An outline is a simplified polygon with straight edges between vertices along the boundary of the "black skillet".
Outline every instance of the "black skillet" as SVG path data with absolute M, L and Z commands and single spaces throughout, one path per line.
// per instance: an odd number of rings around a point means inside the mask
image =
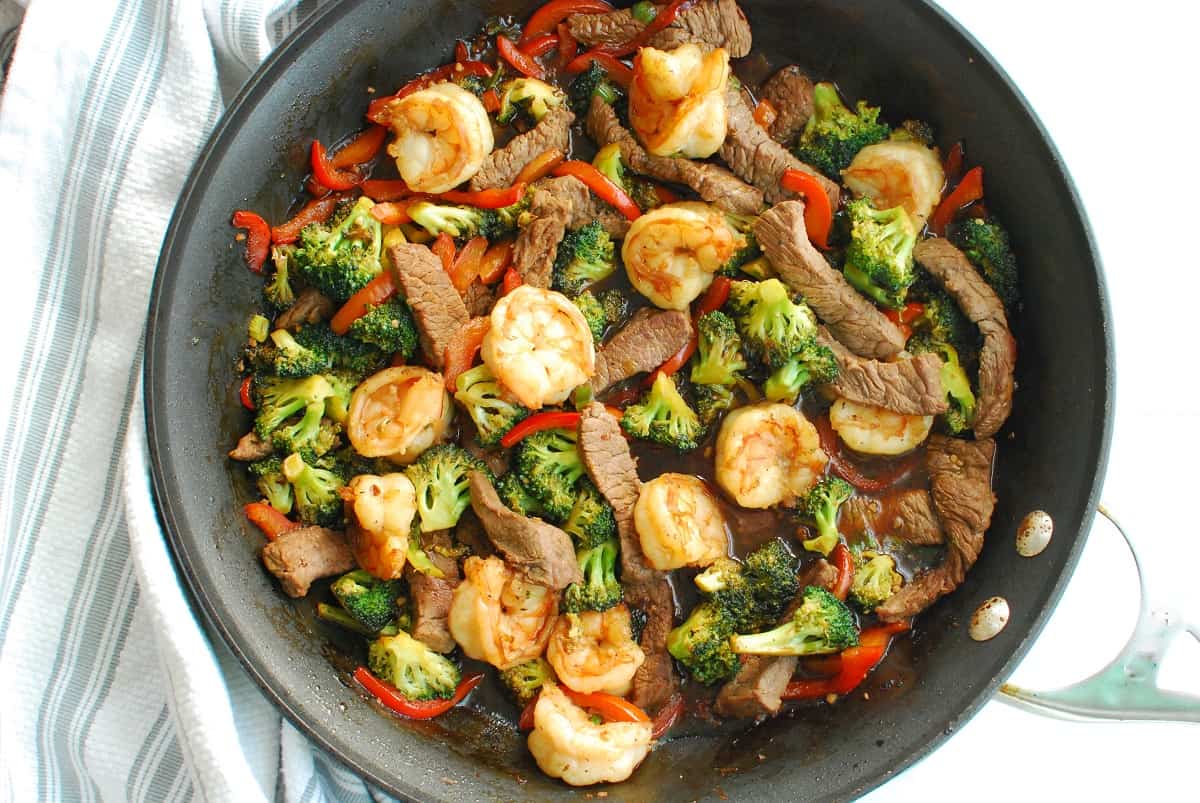
M 932 123 L 942 144 L 965 138 L 971 160 L 986 166 L 988 206 L 1007 222 L 1021 260 L 1023 308 L 1015 323 L 1020 350 L 1015 411 L 1001 437 L 995 485 L 999 503 L 983 556 L 962 587 L 923 616 L 911 645 L 897 651 L 861 694 L 831 706 L 800 709 L 754 728 L 737 724 L 662 744 L 628 782 L 608 789 L 610 800 L 731 798 L 780 799 L 846 798 L 867 791 L 927 754 L 986 702 L 1035 639 L 1070 576 L 1092 519 L 1109 443 L 1114 380 L 1110 320 L 1099 261 L 1078 198 L 1053 145 L 1018 90 L 973 39 L 932 4 L 915 0 L 747 0 L 742 3 L 754 31 L 754 52 L 742 69 L 758 76 L 792 61 L 839 83 L 848 96 L 880 103 L 893 122 L 912 116 Z M 311 615 L 311 601 L 289 602 L 260 567 L 256 553 L 261 541 L 239 512 L 252 493 L 242 471 L 223 455 L 248 423 L 238 408 L 233 365 L 260 282 L 245 270 L 228 221 L 232 209 L 253 208 L 275 222 L 285 218 L 306 169 L 306 146 L 314 136 L 328 142 L 360 127 L 370 87 L 386 92 L 421 70 L 449 61 L 454 39 L 474 32 L 494 13 L 528 14 L 536 4 L 346 0 L 315 13 L 257 72 L 225 115 L 192 172 L 165 240 L 151 303 L 145 381 L 155 498 L 182 575 L 209 623 L 288 718 L 348 766 L 395 794 L 424 800 L 557 799 L 573 791 L 538 772 L 512 722 L 465 706 L 426 724 L 388 717 L 346 680 L 343 644 Z M 1019 558 L 1012 544 L 1016 523 L 1034 507 L 1050 512 L 1058 534 L 1040 558 Z M 967 638 L 966 624 L 975 606 L 992 594 L 1008 598 L 1013 618 L 999 637 L 980 645 Z

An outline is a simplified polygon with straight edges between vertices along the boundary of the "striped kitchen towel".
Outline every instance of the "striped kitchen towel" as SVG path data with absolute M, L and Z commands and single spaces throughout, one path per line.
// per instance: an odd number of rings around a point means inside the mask
M 32 0 L 25 14 L 0 103 L 0 178 L 6 190 L 4 295 L 7 305 L 0 319 L 0 409 L 8 409 L 0 468 L 0 797 L 7 800 L 371 800 L 380 797 L 285 724 L 221 644 L 209 641 L 187 604 L 150 503 L 140 395 L 141 345 L 151 282 L 164 231 L 186 173 L 226 102 L 265 55 L 316 2 L 280 4 L 278 0 Z

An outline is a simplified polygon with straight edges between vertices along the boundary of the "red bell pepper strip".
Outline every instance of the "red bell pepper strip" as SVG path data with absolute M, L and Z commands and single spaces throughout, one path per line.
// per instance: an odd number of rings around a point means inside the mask
M 558 37 L 558 47 L 560 64 L 564 66 L 574 59 L 578 52 L 578 42 L 570 32 L 569 27 L 565 22 L 561 22 L 556 26 L 556 30 Z
M 509 239 L 494 242 L 490 245 L 480 261 L 478 277 L 483 284 L 490 285 L 500 280 L 511 263 L 515 243 Z
M 319 140 L 314 140 L 311 149 L 311 163 L 313 178 L 321 185 L 331 190 L 338 191 L 343 191 L 351 189 L 361 183 L 362 179 L 356 172 L 336 169 L 329 160 L 324 147 Z
M 430 246 L 431 251 L 441 260 L 444 270 L 449 274 L 451 273 L 456 252 L 453 239 L 448 233 L 443 232 L 438 235 Z
M 323 197 L 309 201 L 296 215 L 286 222 L 271 228 L 271 241 L 276 244 L 287 244 L 296 242 L 302 229 L 311 224 L 325 222 L 332 214 L 341 198 L 339 195 L 328 194 Z
M 252 377 L 248 376 L 241 381 L 239 388 L 239 397 L 242 404 L 247 410 L 255 411 L 255 405 L 253 400 L 251 391 L 252 383 Z
M 498 188 L 475 191 L 460 191 L 454 190 L 441 193 L 436 197 L 451 203 L 466 205 L 484 209 L 497 209 L 513 205 L 520 201 L 525 191 L 525 185 L 518 182 L 507 188 Z
M 483 679 L 483 673 L 475 673 L 463 678 L 451 698 L 420 701 L 410 700 L 402 695 L 395 687 L 375 677 L 365 667 L 359 666 L 353 674 L 354 679 L 384 705 L 396 713 L 411 719 L 431 719 L 451 709 L 464 699 Z
M 669 188 L 663 185 L 657 184 L 653 184 L 653 190 L 660 204 L 665 204 L 674 203 L 680 200 L 680 196 Z
M 817 680 L 796 680 L 789 683 L 781 696 L 785 700 L 812 699 L 834 695 L 845 695 L 857 688 L 885 655 L 892 635 L 908 629 L 906 621 L 866 630 L 860 635 L 859 646 L 846 649 L 840 653 L 841 664 L 838 673 L 834 677 Z
M 916 302 L 909 302 L 900 310 L 889 309 L 882 311 L 885 317 L 898 327 L 906 342 L 911 336 L 913 331 L 910 324 L 922 315 L 925 309 L 924 305 Z
M 452 393 L 456 390 L 456 383 L 458 376 L 470 369 L 486 335 L 490 327 L 490 317 L 480 316 L 471 319 L 462 327 L 455 332 L 445 349 L 443 359 L 446 388 Z
M 832 564 L 838 569 L 838 578 L 831 593 L 840 600 L 844 601 L 848 595 L 853 581 L 854 569 L 853 559 L 849 550 L 844 543 L 838 543 L 831 553 Z
M 543 79 L 545 74 L 541 66 L 531 57 L 521 52 L 511 40 L 501 34 L 496 37 L 497 51 L 501 57 L 520 73 L 528 77 L 539 79 Z
M 607 722 L 651 722 L 650 717 L 639 707 L 621 697 L 602 692 L 580 693 L 560 684 L 559 688 L 579 707 L 594 711 L 598 714 Z
M 557 33 L 550 33 L 537 36 L 518 47 L 520 52 L 531 59 L 542 56 L 557 48 L 559 41 Z
M 778 112 L 774 105 L 770 100 L 764 98 L 759 101 L 755 107 L 753 115 L 754 120 L 764 129 L 769 128 L 778 117 Z
M 246 229 L 246 240 L 245 261 L 249 269 L 256 273 L 261 273 L 263 265 L 268 256 L 271 243 L 271 229 L 263 218 L 258 214 L 245 210 L 238 210 L 233 213 L 232 220 L 232 226 Z
M 878 646 L 884 646 L 888 644 L 892 636 L 907 631 L 911 628 L 910 620 L 901 620 L 899 621 L 880 625 L 861 631 L 859 639 L 859 646 L 869 647 Z
M 461 294 L 465 293 L 475 279 L 479 276 L 481 260 L 488 247 L 488 242 L 486 238 L 481 236 L 476 236 L 468 241 L 458 252 L 453 261 L 450 272 L 451 281 L 455 288 Z
M 524 45 L 540 35 L 554 31 L 558 25 L 574 14 L 603 13 L 612 11 L 614 7 L 602 0 L 550 0 L 531 15 L 524 28 L 520 43 Z
M 394 94 L 373 100 L 368 106 L 367 119 L 377 124 L 386 125 L 388 121 L 387 107 L 394 101 L 439 82 L 448 80 L 465 75 L 474 75 L 482 77 L 490 77 L 495 71 L 492 66 L 478 60 L 468 60 L 442 66 L 429 71 L 408 82 Z
M 944 235 L 946 228 L 958 211 L 972 202 L 981 200 L 983 196 L 983 168 L 978 166 L 968 171 L 956 187 L 941 202 L 929 219 L 929 230 L 939 236 Z
M 684 707 L 684 700 L 681 694 L 675 694 L 665 703 L 653 719 L 651 738 L 655 740 L 659 739 L 669 731 L 683 713 Z
M 560 164 L 565 160 L 565 153 L 559 148 L 550 148 L 540 154 L 524 166 L 514 181 L 514 184 L 530 184 L 548 175 Z
M 568 74 L 576 74 L 585 71 L 594 60 L 604 68 L 612 80 L 624 89 L 628 90 L 632 82 L 633 76 L 633 69 L 620 61 L 612 55 L 593 49 L 581 54 L 568 62 L 564 69 Z
M 348 332 L 353 322 L 365 315 L 373 308 L 383 303 L 396 294 L 397 290 L 395 279 L 391 270 L 384 270 L 361 289 L 353 294 L 334 315 L 330 322 L 330 327 L 334 333 L 340 336 Z
M 370 161 L 375 158 L 383 144 L 387 131 L 385 127 L 374 125 L 369 127 L 330 158 L 329 162 L 334 169 L 340 170 Z
M 567 411 L 549 411 L 532 415 L 519 423 L 503 436 L 500 443 L 503 448 L 510 448 L 527 436 L 540 431 L 551 429 L 566 429 L 573 430 L 577 428 L 581 417 L 579 412 Z
M 316 181 L 314 177 L 310 175 L 305 179 L 304 186 L 305 192 L 315 199 L 322 199 L 332 195 L 331 191 Z
M 782 175 L 781 184 L 785 190 L 804 196 L 805 202 L 804 214 L 806 230 L 810 240 L 820 249 L 828 250 L 828 237 L 832 227 L 833 211 L 828 197 L 821 183 L 815 176 L 797 169 L 787 169 Z
M 633 53 L 645 45 L 659 32 L 673 23 L 681 13 L 696 4 L 697 0 L 674 0 L 664 9 L 659 11 L 651 22 L 629 41 L 623 44 L 601 45 L 596 49 L 614 56 L 625 56 Z
M 869 493 L 878 493 L 886 490 L 916 467 L 919 460 L 919 453 L 914 453 L 898 461 L 882 474 L 875 477 L 867 477 L 841 455 L 839 442 L 826 415 L 817 418 L 815 423 L 823 450 L 829 457 L 831 471 L 859 490 Z
M 613 206 L 629 220 L 636 220 L 641 214 L 639 208 L 624 191 L 588 162 L 575 160 L 567 160 L 555 167 L 552 172 L 555 176 L 571 175 L 579 179 L 600 198 Z
M 701 317 L 712 312 L 719 310 L 727 301 L 731 290 L 731 278 L 724 276 L 716 276 L 696 306 L 693 317 L 697 320 Z
M 502 105 L 500 97 L 495 89 L 487 89 L 480 97 L 486 112 L 493 114 L 499 111 Z
M 364 195 L 377 202 L 393 201 L 412 196 L 414 193 L 402 179 L 369 179 L 362 183 L 361 188 Z
M 540 691 L 523 708 L 518 721 L 518 727 L 520 731 L 529 731 L 533 729 L 534 725 L 534 714 L 538 700 L 540 697 Z
M 244 513 L 248 519 L 260 529 L 268 540 L 273 541 L 284 533 L 294 530 L 299 529 L 302 525 L 289 519 L 284 515 L 265 502 L 253 502 L 244 506 Z
M 470 54 L 468 49 L 466 43 L 461 40 L 457 40 L 455 44 L 455 62 L 464 62 L 470 60 Z
M 501 296 L 506 295 L 523 284 L 523 280 L 519 272 L 513 267 L 509 267 L 504 274 L 501 286 Z
M 953 145 L 947 155 L 943 167 L 945 179 L 948 184 L 954 184 L 958 182 L 961 176 L 964 163 L 964 148 L 961 140 Z

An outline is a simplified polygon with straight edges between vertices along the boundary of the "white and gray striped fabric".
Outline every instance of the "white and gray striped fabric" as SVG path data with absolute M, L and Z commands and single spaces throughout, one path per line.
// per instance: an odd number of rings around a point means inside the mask
M 287 726 L 221 645 L 209 643 L 186 603 L 149 501 L 139 383 L 144 319 L 159 245 L 186 172 L 226 102 L 273 45 L 317 4 L 261 0 L 33 0 L 26 11 L 0 103 L 0 179 L 5 189 L 4 308 L 0 323 L 0 408 L 9 410 L 0 457 L 0 795 L 5 800 L 372 800 L 381 797 Z M 12 0 L 6 0 L 5 19 L 20 16 Z

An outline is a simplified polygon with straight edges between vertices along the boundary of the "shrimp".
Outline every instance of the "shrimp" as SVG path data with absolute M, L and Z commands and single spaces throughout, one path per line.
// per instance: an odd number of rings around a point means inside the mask
M 645 659 L 645 654 L 633 639 L 630 612 L 626 605 L 621 604 L 602 612 L 592 611 L 559 616 L 548 645 L 546 657 L 560 681 L 570 688 L 581 693 L 602 692 L 623 696 L 629 692 L 634 675 Z
M 448 619 L 450 633 L 468 657 L 487 662 L 502 670 L 541 656 L 557 618 L 558 594 L 545 587 L 529 582 L 524 575 L 513 571 L 502 559 L 493 556 L 484 559 L 472 555 L 463 564 L 464 581 L 455 588 Z
M 628 778 L 649 753 L 652 743 L 652 722 L 614 722 L 596 724 L 584 709 L 574 704 L 554 681 L 547 681 L 542 688 L 534 709 L 534 727 L 528 738 L 529 749 L 539 767 L 550 777 L 559 778 L 573 786 L 585 786 L 603 782 L 616 783 Z
M 416 499 L 414 485 L 404 473 L 392 473 L 380 476 L 363 474 L 354 477 L 343 494 L 349 503 L 353 514 L 351 524 L 347 529 L 347 538 L 360 567 L 382 579 L 398 579 L 406 563 L 409 535 L 416 512 Z
M 662 206 L 640 216 L 631 226 L 623 242 L 621 254 L 630 281 L 636 289 L 658 307 L 664 309 L 685 310 L 712 282 L 715 273 L 747 244 L 746 238 L 734 229 L 720 210 L 701 202 L 681 202 Z
M 592 334 L 579 308 L 560 293 L 525 285 L 517 288 L 497 301 L 490 314 L 490 328 L 482 343 L 482 360 L 524 406 L 534 409 L 564 401 L 574 388 L 586 382 L 595 373 L 595 350 Z
M 438 193 L 448 191 L 474 176 L 494 147 L 494 138 L 490 119 L 481 101 L 473 94 L 450 82 L 442 82 L 389 103 L 387 114 L 396 139 L 388 146 L 388 153 L 395 158 L 398 171 L 408 186 L 417 192 Z
M 643 485 L 634 508 L 635 525 L 646 560 L 655 569 L 666 571 L 686 566 L 705 566 L 728 554 L 728 538 L 725 520 L 715 498 L 704 482 L 695 476 L 675 473 L 664 473 Z
M 717 481 L 742 507 L 764 509 L 780 504 L 790 505 L 811 488 L 823 473 L 828 457 L 820 447 L 818 434 L 814 426 L 795 408 L 781 403 L 763 402 L 735 410 L 726 416 L 716 442 L 715 467 Z
M 901 206 L 913 217 L 918 229 L 924 225 L 925 221 L 939 202 L 945 178 L 938 152 L 916 142 L 890 140 L 862 148 L 842 175 L 846 184 L 857 197 L 868 197 L 879 210 Z
M 705 54 L 696 44 L 688 43 L 668 52 L 649 47 L 642 48 L 634 60 L 634 70 L 629 99 L 630 124 L 649 152 L 657 156 L 682 156 L 690 158 L 704 158 L 716 153 L 726 137 L 727 115 L 724 94 L 730 75 L 729 55 L 722 47 Z
M 445 437 L 453 417 L 453 404 L 445 388 L 442 376 L 420 367 L 403 366 L 384 369 L 368 378 L 356 387 L 352 395 L 346 427 L 347 434 L 355 450 L 364 457 L 385 457 L 401 465 L 411 463 L 424 451 Z
M 880 408 L 838 398 L 830 408 L 829 417 L 833 429 L 848 447 L 857 452 L 873 455 L 898 455 L 914 450 L 929 436 L 934 418 L 930 416 L 904 415 Z

